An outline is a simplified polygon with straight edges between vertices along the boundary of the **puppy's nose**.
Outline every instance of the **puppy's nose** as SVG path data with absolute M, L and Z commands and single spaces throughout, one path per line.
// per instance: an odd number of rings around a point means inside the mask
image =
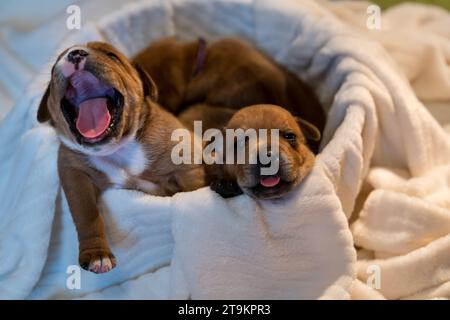
M 67 57 L 68 61 L 74 64 L 77 64 L 81 62 L 87 55 L 88 57 L 88 52 L 85 51 L 80 49 L 76 49 L 69 52 Z
M 265 161 L 263 161 L 267 163 L 263 163 L 261 159 L 261 157 L 259 153 L 257 155 L 257 162 L 258 166 L 262 168 L 263 167 L 270 167 L 272 159 L 271 160 L 272 153 L 271 151 L 267 151 L 267 156 Z M 270 161 L 267 161 L 268 160 Z

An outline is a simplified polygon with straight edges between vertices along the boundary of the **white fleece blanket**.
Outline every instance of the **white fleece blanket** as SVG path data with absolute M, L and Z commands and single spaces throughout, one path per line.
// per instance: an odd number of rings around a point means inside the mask
M 450 170 L 448 159 L 444 160 L 447 142 L 441 141 L 444 149 L 429 149 L 425 154 L 417 153 L 416 157 L 426 157 L 423 163 L 429 163 L 437 156 L 443 156 L 441 165 L 430 166 L 416 173 L 410 168 L 402 166 L 389 167 L 372 165 L 360 196 L 358 208 L 354 212 L 352 228 L 355 244 L 360 247 L 357 268 L 359 279 L 366 283 L 371 274 L 368 270 L 369 266 L 377 266 L 380 271 L 379 293 L 390 299 L 411 299 L 450 298 L 449 268 L 450 264 L 449 242 L 450 238 Z M 323 4 L 348 25 L 381 44 L 386 49 L 409 80 L 416 94 L 445 128 L 450 129 L 450 28 L 450 13 L 436 7 L 413 4 L 407 4 L 395 7 L 383 13 L 381 21 L 382 29 L 373 31 L 366 28 L 367 10 L 370 3 L 365 1 L 355 2 L 346 1 L 330 3 L 322 0 Z M 382 298 L 372 292 L 360 291 L 361 283 L 355 285 L 354 297 Z M 426 145 L 431 137 L 424 132 L 423 140 Z
M 274 298 L 307 299 L 447 297 L 450 278 L 449 227 L 449 193 L 450 142 L 445 133 L 420 102 L 391 59 L 380 46 L 356 34 L 326 10 L 311 1 L 268 1 L 235 0 L 201 1 L 197 0 L 159 1 L 154 0 L 133 5 L 82 30 L 66 40 L 61 47 L 94 39 L 109 41 L 130 56 L 160 36 L 175 35 L 181 38 L 205 37 L 210 40 L 225 35 L 238 35 L 250 41 L 313 85 L 329 112 L 322 151 L 312 172 L 300 187 L 283 202 L 256 202 L 245 196 L 224 200 L 207 188 L 166 198 L 154 197 L 131 191 L 111 189 L 104 194 L 104 218 L 112 247 L 120 265 L 110 273 L 97 275 L 81 271 L 81 290 L 69 290 L 66 286 L 68 266 L 77 264 L 76 234 L 64 196 L 60 191 L 56 168 L 57 139 L 52 129 L 35 123 L 36 108 L 48 80 L 49 63 L 0 127 L 0 298 L 194 298 Z M 377 260 L 361 260 L 357 262 L 347 218 L 361 209 L 359 202 L 363 202 L 363 209 L 352 226 L 357 244 L 375 253 Z M 373 263 L 381 270 L 381 286 L 377 292 L 364 284 Z M 357 197 L 362 188 L 369 198 Z

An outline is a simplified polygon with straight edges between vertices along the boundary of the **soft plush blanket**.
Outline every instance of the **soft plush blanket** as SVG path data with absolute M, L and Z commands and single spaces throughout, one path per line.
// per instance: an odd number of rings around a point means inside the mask
M 366 282 L 372 275 L 366 270 L 372 266 L 380 267 L 379 291 L 387 298 L 407 298 L 414 299 L 437 298 L 450 298 L 450 288 L 448 280 L 448 270 L 450 259 L 448 251 L 450 215 L 450 178 L 448 165 L 430 167 L 422 174 L 416 174 L 400 166 L 394 168 L 373 166 L 368 173 L 359 201 L 361 206 L 354 212 L 352 228 L 355 244 L 359 247 L 358 278 Z M 382 14 L 380 30 L 369 30 L 366 25 L 370 3 L 366 1 L 356 2 L 346 1 L 332 2 L 320 2 L 348 25 L 381 44 L 389 53 L 409 81 L 418 98 L 423 102 L 449 133 L 450 126 L 450 28 L 450 13 L 436 7 L 413 4 L 407 4 L 395 7 Z M 427 157 L 436 157 L 434 152 L 427 151 Z M 430 138 L 423 136 L 424 141 Z M 445 153 L 443 149 L 437 153 Z
M 449 223 L 450 139 L 417 98 L 407 80 L 382 47 L 358 34 L 337 20 L 332 13 L 312 1 L 226 0 L 209 1 L 190 0 L 153 1 L 134 4 L 75 33 L 61 44 L 61 48 L 95 39 L 109 41 L 130 57 L 160 36 L 175 35 L 183 39 L 202 36 L 210 40 L 227 35 L 236 35 L 248 40 L 314 86 L 329 115 L 321 151 L 313 170 L 306 180 L 284 201 L 255 201 L 246 196 L 225 200 L 207 188 L 170 197 L 153 197 L 135 191 L 112 189 L 103 194 L 104 217 L 112 248 L 120 265 L 108 274 L 96 275 L 80 270 L 80 288 L 69 285 L 76 271 L 77 251 L 76 234 L 56 172 L 57 137 L 50 127 L 35 123 L 36 109 L 49 78 L 50 63 L 45 67 L 0 127 L 0 298 L 208 298 L 270 298 L 309 299 L 447 297 L 450 278 Z M 353 241 L 360 249 L 357 262 Z M 352 223 L 353 239 L 349 226 L 349 217 Z

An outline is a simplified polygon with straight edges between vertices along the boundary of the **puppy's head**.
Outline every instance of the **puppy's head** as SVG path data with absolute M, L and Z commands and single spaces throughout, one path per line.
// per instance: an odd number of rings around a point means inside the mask
M 245 163 L 236 161 L 232 164 L 225 165 L 225 171 L 226 175 L 235 179 L 243 192 L 257 198 L 264 199 L 280 198 L 294 188 L 310 171 L 314 162 L 314 156 L 306 144 L 306 138 L 313 140 L 320 140 L 320 131 L 311 124 L 301 119 L 293 117 L 288 111 L 280 107 L 272 105 L 256 105 L 242 109 L 234 115 L 228 124 L 226 129 L 254 129 L 258 132 L 257 139 L 245 139 L 243 143 L 235 142 L 234 148 L 236 157 L 238 147 L 244 147 L 246 155 Z M 267 132 L 262 136 L 261 132 Z
M 108 44 L 99 42 L 91 42 L 84 46 L 75 46 L 67 49 L 61 53 L 52 69 L 51 80 L 40 104 L 37 116 L 39 122 L 49 121 L 56 129 L 64 144 L 73 149 L 89 154 L 107 154 L 114 151 L 124 139 L 134 136 L 142 123 L 147 106 L 143 101 L 148 95 L 152 100 L 156 99 L 156 87 L 151 78 L 140 68 L 132 63 L 112 46 Z

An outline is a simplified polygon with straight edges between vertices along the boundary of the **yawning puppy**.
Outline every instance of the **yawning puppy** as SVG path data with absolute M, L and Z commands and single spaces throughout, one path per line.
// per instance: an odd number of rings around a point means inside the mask
M 224 197 L 231 197 L 243 193 L 259 199 L 273 199 L 281 197 L 296 187 L 310 171 L 314 163 L 314 155 L 307 146 L 305 139 L 320 140 L 320 131 L 311 124 L 299 118 L 294 118 L 289 111 L 274 105 L 254 105 L 240 110 L 233 116 L 225 129 L 244 129 L 255 129 L 258 133 L 260 128 L 267 130 L 267 139 L 263 139 L 259 133 L 255 144 L 246 139 L 243 145 L 234 144 L 234 151 L 235 155 L 239 147 L 243 148 L 247 156 L 244 163 L 225 164 L 215 167 L 218 171 L 211 188 Z M 279 139 L 271 139 L 272 129 L 279 129 Z M 274 163 L 273 171 L 268 176 L 264 174 L 263 168 L 268 169 Z M 261 155 L 262 150 L 267 153 L 267 161 L 263 162 Z M 252 157 L 257 160 L 253 164 L 249 161 Z M 229 148 L 225 149 L 225 153 L 230 152 Z
M 79 242 L 79 263 L 84 268 L 97 273 L 107 272 L 117 264 L 111 252 L 105 235 L 104 224 L 97 205 L 101 193 L 108 187 L 117 187 L 135 189 L 155 195 L 171 195 L 177 192 L 194 190 L 205 185 L 203 166 L 186 164 L 176 165 L 171 161 L 171 151 L 176 142 L 171 141 L 172 131 L 183 126 L 175 117 L 160 108 L 155 102 L 158 90 L 149 75 L 107 43 L 92 42 L 84 46 L 72 47 L 62 52 L 52 70 L 52 77 L 38 110 L 38 118 L 39 122 L 49 121 L 55 128 L 62 142 L 59 150 L 58 169 L 60 178 L 78 234 Z

